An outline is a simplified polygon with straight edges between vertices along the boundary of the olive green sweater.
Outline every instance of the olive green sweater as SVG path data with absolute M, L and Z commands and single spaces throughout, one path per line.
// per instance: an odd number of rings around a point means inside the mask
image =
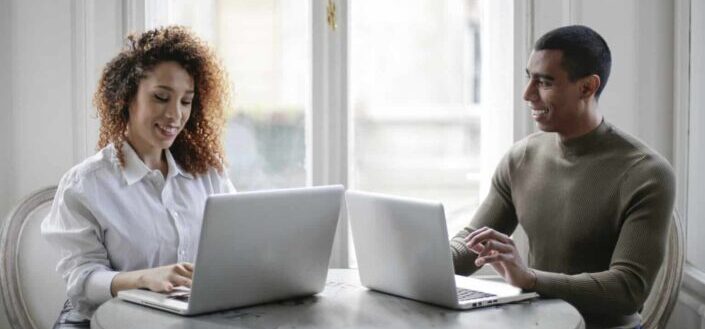
M 464 244 L 462 239 L 474 229 L 487 226 L 510 235 L 520 223 L 530 239 L 528 266 L 534 270 L 537 278 L 535 289 L 542 296 L 560 298 L 574 305 L 584 317 L 589 327 L 605 327 L 632 328 L 640 322 L 639 310 L 648 295 L 662 261 L 674 204 L 675 178 L 668 162 L 637 139 L 604 122 L 588 134 L 563 142 L 553 133 L 536 133 L 515 144 L 497 167 L 489 194 L 475 214 L 470 225 L 450 240 L 456 274 L 469 275 L 477 269 L 474 265 L 475 256 Z

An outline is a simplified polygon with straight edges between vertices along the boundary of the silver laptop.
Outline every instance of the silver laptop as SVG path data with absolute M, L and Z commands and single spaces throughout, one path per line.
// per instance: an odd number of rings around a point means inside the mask
M 214 195 L 207 199 L 191 289 L 180 288 L 168 294 L 157 293 L 139 289 L 118 292 L 118 297 L 124 300 L 184 315 L 192 315 L 257 304 L 301 296 L 313 295 L 323 290 L 344 190 L 342 186 L 316 187 Z
M 347 191 L 346 196 L 348 215 L 351 224 L 361 283 L 368 288 L 382 292 L 454 309 L 469 309 L 518 301 L 538 297 L 536 293 L 527 293 L 506 283 L 453 275 L 454 271 L 448 237 L 443 205 L 439 203 L 363 192 Z

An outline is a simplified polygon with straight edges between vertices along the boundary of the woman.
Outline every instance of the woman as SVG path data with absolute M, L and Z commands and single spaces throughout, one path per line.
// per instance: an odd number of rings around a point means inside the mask
M 42 233 L 51 244 L 62 251 L 62 257 L 57 267 L 67 284 L 68 299 L 54 328 L 88 327 L 91 315 L 100 304 L 125 289 L 144 288 L 159 292 L 169 291 L 178 286 L 190 286 L 205 201 L 209 194 L 235 192 L 232 184 L 225 173 L 223 148 L 220 141 L 225 109 L 228 104 L 228 89 L 224 72 L 213 53 L 203 42 L 183 27 L 165 27 L 128 37 L 128 46 L 104 68 L 94 100 L 101 122 L 98 153 L 69 170 L 62 178 L 50 213 L 42 224 Z

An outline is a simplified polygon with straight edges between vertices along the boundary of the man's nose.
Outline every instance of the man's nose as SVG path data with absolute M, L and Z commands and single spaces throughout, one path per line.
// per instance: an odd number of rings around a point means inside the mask
M 523 98 L 526 101 L 533 101 L 537 100 L 537 91 L 535 83 L 531 80 L 529 80 L 526 86 L 524 91 Z

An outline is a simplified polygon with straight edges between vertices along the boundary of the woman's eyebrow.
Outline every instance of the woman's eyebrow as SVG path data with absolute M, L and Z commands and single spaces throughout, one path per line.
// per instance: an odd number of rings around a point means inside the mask
M 158 85 L 155 87 L 165 89 L 173 92 L 175 91 L 172 87 L 165 85 Z M 193 90 L 190 89 L 185 91 L 186 94 L 193 94 L 195 93 L 194 90 Z

